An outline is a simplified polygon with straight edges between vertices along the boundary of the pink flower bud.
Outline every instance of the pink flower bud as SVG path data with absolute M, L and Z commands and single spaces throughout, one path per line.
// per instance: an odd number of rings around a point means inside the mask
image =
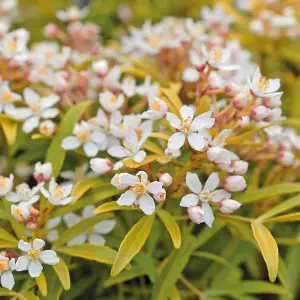
M 100 77 L 102 77 L 106 75 L 108 71 L 109 67 L 107 61 L 103 59 L 104 60 L 99 60 L 92 63 L 92 70 Z
M 245 179 L 241 176 L 236 175 L 234 176 L 229 176 L 225 179 L 224 184 L 224 188 L 228 191 L 234 192 L 238 192 L 243 190 L 245 189 L 247 185 Z
M 166 190 L 164 189 L 162 189 L 159 193 L 153 194 L 153 198 L 158 202 L 160 202 L 165 201 L 166 197 Z
M 239 119 L 238 124 L 240 125 L 237 125 L 241 128 L 243 128 L 249 125 L 250 121 L 250 120 L 249 116 L 243 116 Z
M 238 93 L 233 99 L 233 106 L 237 109 L 241 109 L 245 107 L 249 104 L 249 96 L 246 94 L 242 92 L 243 93 Z
M 231 199 L 226 199 L 222 201 L 221 204 L 220 210 L 222 213 L 229 214 L 233 212 L 238 209 L 241 205 L 239 202 Z
M 282 141 L 280 141 L 279 144 L 279 149 L 282 151 L 288 151 L 292 150 L 293 146 L 290 141 L 284 140 Z
M 83 34 L 83 29 L 81 24 L 76 22 L 76 23 L 71 24 L 69 28 L 69 32 L 72 37 L 72 38 L 76 39 L 77 38 L 81 39 Z
M 78 85 L 80 89 L 84 91 L 88 88 L 89 84 L 89 78 L 87 72 L 83 71 L 81 71 L 78 75 L 77 79 L 78 81 Z
M 37 162 L 35 165 L 33 176 L 38 183 L 45 182 L 46 182 L 50 180 L 53 169 L 52 164 L 48 162 L 43 164 L 41 162 Z
M 294 164 L 295 160 L 294 154 L 292 152 L 288 151 L 280 151 L 277 157 L 277 162 L 285 166 L 290 166 Z
M 34 217 L 38 217 L 40 214 L 40 212 L 36 209 L 33 207 L 32 207 L 28 210 L 30 211 L 30 215 Z
M 52 23 L 47 24 L 44 28 L 44 35 L 49 38 L 55 38 L 59 32 L 59 28 L 56 24 Z
M 31 222 L 31 221 L 27 223 L 26 226 L 26 227 L 31 230 L 35 230 L 39 227 L 38 226 L 36 222 Z
M 264 120 L 268 119 L 269 118 L 271 114 L 271 110 L 268 108 L 264 106 L 259 106 L 254 108 L 253 108 L 251 112 L 251 115 L 254 120 L 258 122 Z
M 159 181 L 163 183 L 164 184 L 162 185 L 167 187 L 171 185 L 173 180 L 172 176 L 168 173 L 166 173 L 162 174 L 159 178 Z
M 275 108 L 281 106 L 282 102 L 281 99 L 281 95 L 273 97 L 269 97 L 263 98 L 263 103 L 266 107 L 271 108 Z
M 240 160 L 236 160 L 238 161 L 233 161 L 230 167 L 233 168 L 233 172 L 236 174 L 241 175 L 246 173 L 248 169 L 248 163 L 244 161 Z
M 85 26 L 85 38 L 89 40 L 93 40 L 96 39 L 100 31 L 100 30 L 99 26 L 98 26 L 94 24 L 90 23 Z
M 113 167 L 113 163 L 108 158 L 102 159 L 104 158 L 94 158 L 90 160 L 90 164 L 91 168 L 95 173 L 99 174 L 103 174 L 107 173 L 111 171 Z
M 228 83 L 227 85 L 226 83 L 225 89 L 225 93 L 230 97 L 234 97 L 239 93 L 241 92 L 241 87 L 238 85 L 234 83 Z
M 204 72 L 204 71 L 206 67 L 206 63 L 202 63 L 202 64 L 195 65 L 196 70 L 200 73 Z
M 203 222 L 204 222 L 204 212 L 200 206 L 192 206 L 188 208 L 187 211 L 190 218 L 194 223 L 199 224 Z

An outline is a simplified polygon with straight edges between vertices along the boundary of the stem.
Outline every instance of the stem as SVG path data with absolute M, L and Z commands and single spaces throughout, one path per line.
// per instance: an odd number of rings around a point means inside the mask
M 182 275 L 180 278 L 180 279 L 185 286 L 189 289 L 196 295 L 200 298 L 201 298 L 203 294 L 201 290 L 200 290 L 196 287 L 188 280 Z
M 245 217 L 232 215 L 224 214 L 217 213 L 216 215 L 221 218 L 226 219 L 236 220 L 241 221 L 246 223 L 250 223 L 254 220 L 253 219 Z

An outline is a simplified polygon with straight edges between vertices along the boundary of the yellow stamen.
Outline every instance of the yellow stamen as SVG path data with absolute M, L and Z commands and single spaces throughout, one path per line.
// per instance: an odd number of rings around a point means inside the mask
M 265 77 L 260 77 L 258 80 L 258 81 L 257 85 L 259 89 L 267 89 L 269 86 L 269 82 L 267 78 Z
M 8 185 L 7 184 L 8 179 L 6 177 L 0 176 L 0 188 L 4 188 Z
M 56 186 L 54 194 L 55 199 L 56 198 L 62 198 L 64 194 L 64 191 L 62 187 L 60 186 Z
M 212 49 L 211 54 L 212 52 L 212 58 L 216 61 L 220 61 L 222 57 L 223 54 L 221 50 L 217 49 L 213 48 L 215 49 Z
M 158 103 L 160 102 L 156 100 L 152 105 L 152 109 L 155 110 L 160 111 L 161 107 L 160 103 Z
M 90 136 L 90 132 L 87 130 L 80 130 L 76 135 L 76 136 L 81 142 L 85 142 L 87 141 L 89 136 Z
M 134 184 L 130 189 L 134 194 L 141 195 L 145 193 L 146 191 L 146 187 L 143 183 L 139 182 L 139 183 Z
M 13 96 L 11 92 L 10 91 L 6 91 L 2 93 L 2 103 L 5 104 L 9 104 L 13 102 Z
M 0 263 L 0 270 L 1 272 L 8 268 L 8 261 L 6 260 L 1 260 Z
M 41 252 L 41 251 L 37 249 L 33 249 L 28 252 L 28 256 L 32 259 L 34 259 L 38 258 Z

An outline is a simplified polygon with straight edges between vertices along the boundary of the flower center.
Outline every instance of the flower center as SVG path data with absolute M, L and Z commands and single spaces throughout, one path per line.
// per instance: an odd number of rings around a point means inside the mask
M 117 96 L 114 95 L 110 97 L 109 102 L 111 103 L 115 103 L 117 100 Z
M 160 111 L 161 107 L 160 103 L 158 103 L 160 102 L 156 100 L 152 105 L 152 109 L 155 110 Z
M 0 188 L 5 188 L 7 184 L 7 180 L 8 181 L 6 177 L 0 176 Z
M 41 251 L 37 249 L 33 249 L 29 251 L 28 254 L 29 258 L 34 259 L 38 258 L 41 252 Z
M 258 79 L 257 87 L 260 89 L 267 89 L 269 86 L 269 82 L 266 77 L 262 77 Z
M 40 67 L 39 72 L 44 75 L 48 73 L 48 66 L 45 64 Z
M 200 195 L 201 201 L 205 201 L 207 202 L 212 200 L 213 196 L 211 192 L 209 191 L 202 191 Z
M 64 194 L 64 191 L 62 187 L 60 186 L 56 186 L 54 194 L 55 199 L 56 198 L 62 198 Z
M 221 50 L 217 49 L 213 49 L 211 53 L 212 55 L 213 60 L 216 61 L 220 61 L 222 57 L 223 54 Z
M 140 182 L 135 184 L 129 189 L 135 194 L 140 195 L 145 194 L 146 190 L 146 188 L 145 184 L 144 184 Z
M 90 132 L 87 130 L 80 130 L 76 135 L 77 138 L 82 142 L 86 142 L 88 139 L 90 135 Z
M 189 117 L 185 119 L 184 119 L 181 125 L 181 128 L 180 128 L 182 132 L 189 133 L 191 130 L 191 123 L 192 125 L 191 118 Z
M 7 42 L 7 48 L 9 52 L 15 52 L 17 49 L 17 45 L 18 45 L 16 40 L 10 40 L 8 41 Z
M 11 92 L 7 91 L 6 91 L 2 93 L 2 103 L 4 104 L 8 104 L 12 103 L 13 99 L 13 96 Z
M 0 270 L 1 272 L 8 268 L 8 261 L 6 260 L 1 260 L 0 263 Z
M 29 105 L 29 109 L 30 108 L 32 112 L 36 114 L 41 112 L 42 110 L 42 106 L 40 102 L 37 101 L 32 103 Z
M 153 48 L 157 47 L 159 45 L 161 38 L 158 36 L 153 36 L 149 38 L 148 41 L 149 45 Z

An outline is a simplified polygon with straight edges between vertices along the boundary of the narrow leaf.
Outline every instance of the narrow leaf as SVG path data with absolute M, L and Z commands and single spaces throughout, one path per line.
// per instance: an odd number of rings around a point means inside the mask
M 120 210 L 133 210 L 133 208 L 129 206 L 122 206 L 118 205 L 116 201 L 112 201 L 101 205 L 99 207 L 94 210 L 94 214 L 99 214 L 107 212 L 115 211 Z
M 274 238 L 270 232 L 264 225 L 257 221 L 253 221 L 251 224 L 254 236 L 257 242 L 262 253 L 264 259 L 268 268 L 269 278 L 271 282 L 274 282 L 276 279 L 278 271 L 278 263 L 279 259 L 278 250 L 277 244 Z
M 47 290 L 47 283 L 46 278 L 43 272 L 42 272 L 40 276 L 36 278 L 36 282 L 38 287 L 40 291 L 43 296 L 47 296 L 48 291 Z
M 152 226 L 154 222 L 155 214 L 149 216 L 145 216 L 136 223 L 127 234 L 123 240 L 121 244 L 116 258 L 113 265 L 111 272 L 111 276 L 113 277 L 119 274 L 124 268 L 141 249 L 145 243 L 151 231 Z
M 61 257 L 60 260 L 58 264 L 53 265 L 53 268 L 59 279 L 65 291 L 70 289 L 70 277 L 69 270 L 65 262 Z
M 161 220 L 164 224 L 170 235 L 173 242 L 175 248 L 180 248 L 181 244 L 181 236 L 180 229 L 174 218 L 168 211 L 161 209 L 160 208 L 157 212 Z

